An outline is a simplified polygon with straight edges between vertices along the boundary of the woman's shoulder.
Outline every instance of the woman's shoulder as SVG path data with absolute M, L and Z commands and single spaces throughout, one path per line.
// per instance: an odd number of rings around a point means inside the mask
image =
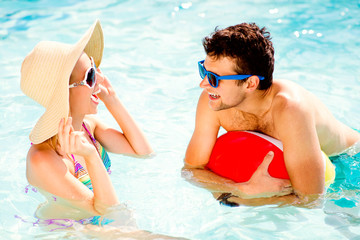
M 91 133 L 93 133 L 95 129 L 99 122 L 98 118 L 94 115 L 86 115 L 83 121 L 84 121 L 85 125 L 88 130 L 90 130 Z
M 62 156 L 61 156 L 53 149 L 45 143 L 39 144 L 33 144 L 30 148 L 27 156 L 26 163 L 26 175 L 28 180 L 31 185 L 36 186 L 38 182 L 44 180 L 43 178 L 47 175 L 51 175 L 52 172 L 62 170 L 68 171 L 68 168 L 64 161 Z
M 27 161 L 31 163 L 32 164 L 41 164 L 44 162 L 48 162 L 55 158 L 60 157 L 56 152 L 55 150 L 51 148 L 48 144 L 44 143 L 39 143 L 41 144 L 32 144 L 28 152 L 27 159 Z

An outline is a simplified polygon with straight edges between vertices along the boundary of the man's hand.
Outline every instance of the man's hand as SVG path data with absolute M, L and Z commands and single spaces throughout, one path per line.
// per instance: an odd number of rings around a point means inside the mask
M 281 179 L 270 176 L 268 169 L 271 162 L 273 160 L 274 154 L 271 150 L 265 157 L 262 163 L 261 163 L 248 182 L 244 183 L 238 183 L 238 189 L 243 193 L 238 195 L 244 198 L 254 198 L 263 197 L 280 196 L 287 195 L 293 193 L 293 189 L 292 189 L 290 181 L 286 179 Z

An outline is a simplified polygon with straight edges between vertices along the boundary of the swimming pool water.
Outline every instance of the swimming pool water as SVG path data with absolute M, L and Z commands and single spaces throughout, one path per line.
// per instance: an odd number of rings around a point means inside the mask
M 200 92 L 197 62 L 205 57 L 201 44 L 202 38 L 212 32 L 216 26 L 223 27 L 243 22 L 255 22 L 270 29 L 275 48 L 276 58 L 274 77 L 295 81 L 314 93 L 324 102 L 339 120 L 356 129 L 360 129 L 360 17 L 360 1 L 268 1 L 264 0 L 248 1 L 225 0 L 221 1 L 167 1 L 163 0 L 147 1 L 143 0 L 63 1 L 40 0 L 36 1 L 0 1 L 0 63 L 1 67 L 0 84 L 1 93 L 0 102 L 0 238 L 9 239 L 55 238 L 66 237 L 70 239 L 88 238 L 76 229 L 50 232 L 14 217 L 18 216 L 27 221 L 34 222 L 33 213 L 43 198 L 31 190 L 26 195 L 25 159 L 29 144 L 28 135 L 32 127 L 44 110 L 34 102 L 23 95 L 19 88 L 21 63 L 26 54 L 41 40 L 51 40 L 75 43 L 96 18 L 100 19 L 104 30 L 105 46 L 102 68 L 112 82 L 122 101 L 145 132 L 157 154 L 152 159 L 141 159 L 110 154 L 113 164 L 111 177 L 119 197 L 131 209 L 140 228 L 156 233 L 195 239 L 360 239 L 360 160 L 348 157 L 334 160 L 337 167 L 337 180 L 329 189 L 323 206 L 315 209 L 270 206 L 229 208 L 218 204 L 208 191 L 189 184 L 180 175 L 185 151 L 194 127 L 196 103 Z M 106 123 L 115 124 L 105 109 L 104 105 L 100 105 L 99 113 Z

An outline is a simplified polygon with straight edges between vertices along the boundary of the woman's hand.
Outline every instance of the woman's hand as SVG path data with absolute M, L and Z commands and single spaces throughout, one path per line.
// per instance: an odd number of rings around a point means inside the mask
M 60 121 L 58 134 L 61 150 L 68 154 L 75 154 L 84 157 L 86 164 L 86 169 L 90 177 L 93 188 L 93 194 L 83 197 L 83 200 L 86 204 L 91 205 L 91 211 L 102 216 L 106 211 L 107 207 L 115 205 L 119 203 L 112 183 L 104 165 L 94 145 L 88 140 L 83 132 L 75 131 L 72 126 L 72 119 L 70 116 L 66 122 L 66 124 L 64 118 Z M 83 190 L 77 190 L 78 195 L 84 192 Z
M 74 154 L 82 156 L 86 159 L 87 158 L 93 154 L 97 154 L 95 147 L 95 146 L 88 141 L 84 133 L 85 132 L 78 131 L 74 131 L 72 124 L 72 119 L 70 116 L 66 122 L 66 124 L 64 119 L 61 119 L 59 126 L 59 129 L 58 134 L 60 146 L 62 151 L 69 154 Z
M 101 91 L 101 92 L 96 95 L 104 102 L 106 101 L 111 97 L 115 96 L 116 93 L 115 92 L 109 80 L 102 72 L 98 67 L 97 70 L 98 85 Z

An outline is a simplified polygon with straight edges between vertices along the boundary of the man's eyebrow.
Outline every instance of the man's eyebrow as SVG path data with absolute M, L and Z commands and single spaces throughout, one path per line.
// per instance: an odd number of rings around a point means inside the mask
M 205 62 L 204 60 L 203 67 L 204 67 L 206 71 L 216 74 L 216 75 L 221 76 L 217 73 L 212 71 L 208 71 L 206 67 L 205 66 Z

